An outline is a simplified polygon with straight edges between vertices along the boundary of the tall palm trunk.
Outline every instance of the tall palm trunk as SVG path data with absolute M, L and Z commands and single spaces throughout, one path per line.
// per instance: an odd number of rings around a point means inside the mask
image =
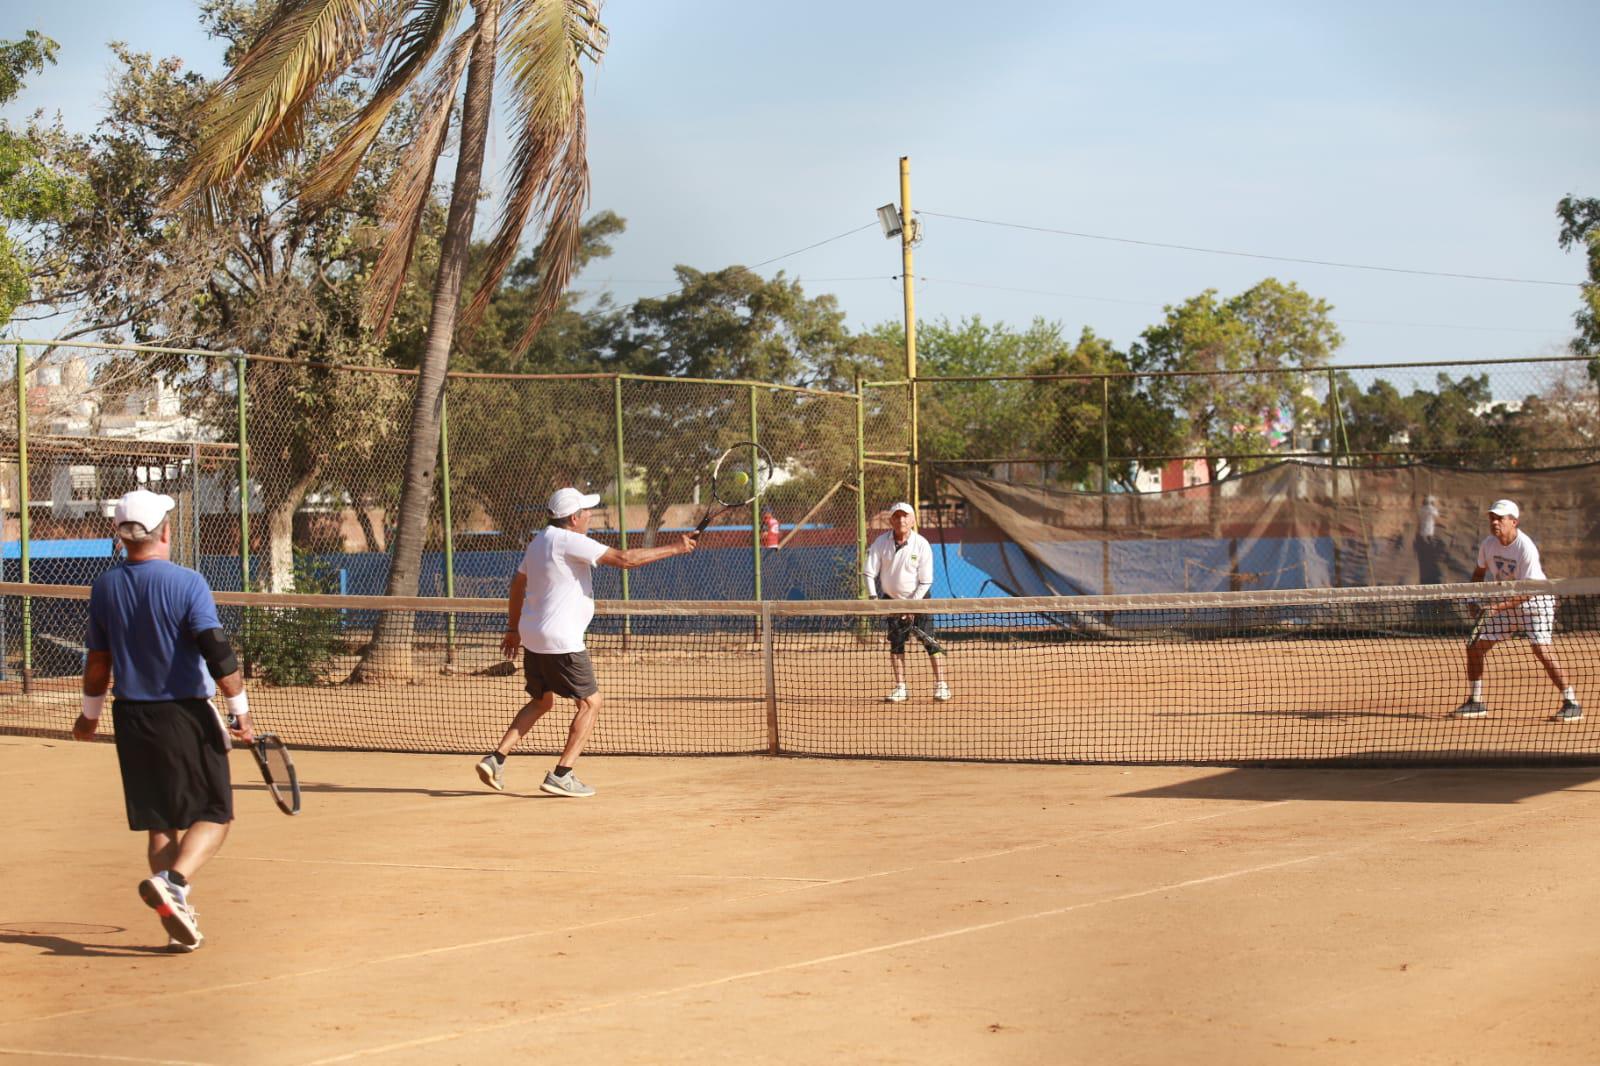
M 461 292 L 468 261 L 491 113 L 500 0 L 474 0 L 478 36 L 473 45 L 467 72 L 459 154 L 433 295 L 430 321 L 416 387 L 386 595 L 412 597 L 418 595 L 422 554 L 433 504 L 439 446 L 440 412 Z M 352 673 L 351 682 L 408 680 L 413 676 L 412 643 L 414 616 L 408 611 L 381 612 L 373 640 Z

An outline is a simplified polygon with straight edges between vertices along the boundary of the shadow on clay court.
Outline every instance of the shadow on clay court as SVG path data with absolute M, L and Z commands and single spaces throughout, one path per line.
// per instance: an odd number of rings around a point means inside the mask
M 123 927 L 99 925 L 78 927 L 62 923 L 0 923 L 0 944 L 37 948 L 40 955 L 73 958 L 96 957 L 131 958 L 169 954 L 164 946 L 152 946 L 146 947 L 88 943 L 61 934 L 74 931 L 82 935 L 101 935 L 125 932 Z
M 509 791 L 497 793 L 486 788 L 453 790 L 409 787 L 371 786 L 350 786 L 327 783 L 309 783 L 302 781 L 299 788 L 303 794 L 404 794 L 453 799 L 491 797 L 508 797 L 530 799 L 559 799 L 541 792 L 521 793 Z M 235 782 L 232 789 L 236 792 L 267 792 L 267 786 L 259 783 Z
M 1589 791 L 1600 778 L 1600 768 L 1534 770 L 1522 769 L 1455 769 L 1321 770 L 1240 768 L 1147 790 L 1120 794 L 1126 798 L 1166 798 L 1267 801 L 1300 800 L 1315 802 L 1513 804 L 1541 795 L 1563 791 Z M 1364 757 L 1382 761 L 1382 753 L 1369 753 Z
M 1263 709 L 1231 708 L 1212 712 L 1174 711 L 1162 711 L 1150 712 L 1150 718 L 1168 717 L 1185 719 L 1210 717 L 1234 719 L 1244 717 L 1267 718 L 1294 718 L 1304 720 L 1338 720 L 1371 718 L 1420 721 L 1437 720 L 1448 720 L 1450 715 L 1443 713 L 1371 710 L 1311 709 Z

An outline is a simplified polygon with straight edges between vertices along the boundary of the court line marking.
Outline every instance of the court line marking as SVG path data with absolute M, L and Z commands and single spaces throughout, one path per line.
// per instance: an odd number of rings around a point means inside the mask
M 24 1055 L 32 1057 L 41 1057 L 116 1062 L 147 1064 L 154 1066 L 212 1066 L 212 1063 L 187 1060 L 143 1058 L 82 1052 L 64 1052 L 36 1049 L 0 1047 L 0 1055 Z
M 209 984 L 180 994 L 233 991 L 283 981 L 291 981 L 436 955 L 487 947 L 545 936 L 564 935 L 628 922 L 653 920 L 711 904 L 723 905 L 772 898 L 792 892 L 845 885 L 898 873 L 912 872 L 929 865 L 957 863 L 977 858 L 973 856 L 937 860 L 927 863 L 850 877 L 783 887 L 772 891 L 712 900 L 699 900 L 663 910 L 596 920 L 558 928 L 526 931 L 483 940 L 453 945 L 447 945 L 411 952 L 313 969 L 263 977 L 223 985 Z M 1303 802 L 1302 797 L 1259 803 L 1254 803 L 1184 819 L 1173 820 L 1141 826 L 1122 827 L 1085 834 L 1066 839 L 1022 846 L 1010 850 L 1014 852 L 1081 842 L 1103 836 L 1212 819 L 1230 814 L 1247 813 L 1295 802 Z M 1494 816 L 1469 822 L 1455 823 L 1418 834 L 1418 838 L 1499 820 L 1537 811 L 1543 811 L 1543 807 L 1519 807 Z M 10 1025 L 49 1021 L 105 1011 L 108 1005 L 100 1004 L 94 1007 L 73 1009 L 46 1015 L 0 1022 L 0 1028 Z M 1260 867 L 1264 869 L 1349 854 L 1377 846 L 1386 841 L 1372 841 L 1352 848 Z M 118 1003 L 114 1007 L 131 1006 L 157 999 L 169 998 L 173 993 L 166 993 L 161 996 L 131 997 Z M 594 1009 L 670 994 L 675 990 L 666 991 L 595 1005 Z M 1218 875 L 1209 878 L 1180 884 L 1191 885 L 1238 875 L 1238 873 Z M 778 972 L 823 960 L 815 960 L 811 963 L 793 963 L 764 972 Z M 1081 909 L 1103 901 L 1086 901 L 1067 909 Z M 1162 889 L 1149 889 L 1122 898 L 1134 898 Z M 470 1035 L 479 1031 L 493 1031 L 494 1027 L 482 1030 L 466 1030 L 455 1035 Z M 959 931 L 948 934 L 936 934 L 924 939 L 938 939 L 948 935 L 960 935 Z M 1028 921 L 1033 916 L 1023 915 L 1006 921 Z M 862 954 L 881 949 L 863 949 L 853 954 Z M 350 1057 L 370 1053 L 362 1051 L 354 1053 Z M 684 991 L 702 986 L 684 986 Z M 759 972 L 738 977 L 760 976 Z M 539 1017 L 559 1016 L 562 1012 Z M 330 1059 L 317 1062 L 331 1062 L 340 1060 Z M 996 857 L 1007 852 L 994 852 Z M 717 979 L 715 983 L 721 983 L 726 979 Z
M 613 870 L 568 868 L 483 866 L 406 863 L 352 860 L 253 856 L 237 856 L 218 854 L 216 861 L 241 861 L 288 864 L 327 865 L 472 872 L 491 872 L 517 874 L 574 874 L 609 877 L 629 876 L 657 881 L 675 879 L 735 881 L 770 881 L 821 884 L 833 883 L 834 879 L 825 878 L 751 874 L 664 874 L 659 872 L 623 874 Z
M 213 984 L 192 990 L 196 993 L 211 991 L 233 991 L 285 980 L 296 980 L 459 951 L 467 951 L 546 936 L 560 936 L 635 921 L 650 921 L 709 905 L 724 905 L 771 898 L 792 892 L 848 885 L 868 880 L 916 871 L 931 865 L 962 863 L 986 855 L 996 857 L 1007 852 L 986 852 L 828 880 L 800 883 L 748 895 L 695 901 L 664 910 L 621 916 L 552 929 L 528 930 L 480 941 L 435 947 L 417 951 L 295 972 L 256 978 L 224 985 Z M 1068 838 L 1020 846 L 1009 850 L 1016 852 L 1080 843 L 1101 836 L 1146 828 L 1135 826 L 1093 832 Z M 0 1022 L 0 1028 L 15 1024 L 58 1020 L 103 1011 L 105 1004 L 89 1008 L 79 1008 L 31 1018 Z M 1191 821 L 1207 820 L 1225 815 L 1252 811 L 1293 801 L 1274 801 L 1265 804 L 1254 803 L 1196 816 Z M 116 1006 L 134 1006 L 155 999 L 166 998 L 170 993 L 159 997 L 130 997 Z M 1155 825 L 1180 824 L 1178 820 L 1159 823 Z
M 1060 916 L 1092 908 L 1215 883 L 1324 860 L 1342 858 L 1383 845 L 1501 820 L 1528 811 L 1524 809 L 1414 834 L 1406 834 L 1354 846 L 1141 889 L 1059 907 L 861 948 L 641 993 L 607 1001 L 540 1013 L 533 1018 L 523 1017 L 363 1049 L 308 1061 L 304 1066 L 328 1066 L 365 1057 L 435 1045 L 459 1039 L 572 1017 L 760 978 L 789 971 L 834 963 L 1028 922 Z M 1275 801 L 1272 806 L 1291 801 Z

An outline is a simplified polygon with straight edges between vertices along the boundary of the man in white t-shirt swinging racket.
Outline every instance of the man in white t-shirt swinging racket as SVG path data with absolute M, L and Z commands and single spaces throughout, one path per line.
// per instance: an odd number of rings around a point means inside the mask
M 1489 714 L 1483 699 L 1483 677 L 1485 657 L 1497 642 L 1522 633 L 1528 638 L 1532 650 L 1563 697 L 1560 707 L 1550 718 L 1559 722 L 1576 722 L 1582 719 L 1581 707 L 1552 646 L 1556 599 L 1549 595 L 1539 594 L 1506 598 L 1484 604 L 1467 648 L 1467 675 L 1470 686 L 1469 698 L 1451 714 L 1458 718 L 1479 718 Z M 1516 502 L 1501 498 L 1489 510 L 1491 535 L 1481 541 L 1473 581 L 1545 580 L 1538 550 L 1531 538 L 1519 531 L 1520 512 Z
M 595 793 L 571 772 L 595 723 L 602 700 L 583 637 L 594 613 L 592 571 L 596 562 L 627 570 L 695 550 L 695 536 L 685 535 L 674 544 L 653 548 L 613 549 L 587 536 L 593 509 L 600 503 L 599 495 L 585 495 L 570 487 L 557 490 L 548 500 L 549 525 L 532 538 L 510 586 L 508 621 L 501 648 L 507 659 L 523 648 L 525 686 L 530 699 L 513 719 L 496 750 L 480 760 L 475 769 L 484 784 L 503 791 L 505 758 L 531 727 L 551 708 L 557 695 L 573 698 L 576 708 L 565 746 L 555 768 L 546 774 L 540 789 L 551 795 L 575 798 Z

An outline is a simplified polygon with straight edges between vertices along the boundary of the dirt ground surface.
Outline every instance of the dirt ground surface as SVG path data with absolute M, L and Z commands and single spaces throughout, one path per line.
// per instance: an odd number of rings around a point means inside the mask
M 538 793 L 548 756 L 514 757 L 504 795 L 480 786 L 467 756 L 301 752 L 304 813 L 280 816 L 242 755 L 235 754 L 237 826 L 221 853 L 194 882 L 206 944 L 192 955 L 167 955 L 159 922 L 138 898 L 144 836 L 126 831 L 112 746 L 0 735 L 0 799 L 8 813 L 9 875 L 0 926 L 0 1060 L 241 1064 L 529 1062 L 556 1057 L 582 1063 L 1526 1063 L 1600 1063 L 1599 770 L 1301 770 L 964 764 L 777 758 L 586 757 L 578 769 L 599 793 L 581 801 Z

